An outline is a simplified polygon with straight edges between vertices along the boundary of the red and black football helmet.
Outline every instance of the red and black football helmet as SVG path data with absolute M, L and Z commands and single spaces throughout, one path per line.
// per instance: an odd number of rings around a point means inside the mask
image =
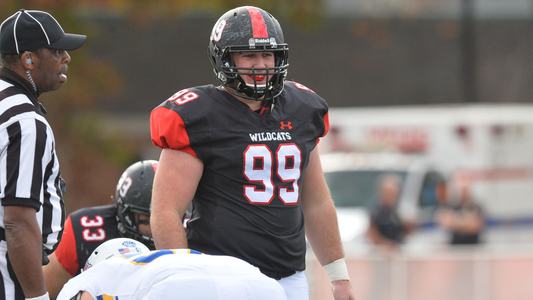
M 147 235 L 142 234 L 139 230 L 139 215 L 145 215 L 150 216 L 151 212 L 151 201 L 153 182 L 158 163 L 156 160 L 143 160 L 135 163 L 126 169 L 118 182 L 115 195 L 117 210 L 118 229 L 123 236 L 132 238 L 141 242 L 151 249 L 155 249 L 155 245 L 152 237 Z
M 216 79 L 231 93 L 241 98 L 256 100 L 271 100 L 280 95 L 283 89 L 288 67 L 288 45 L 284 41 L 283 33 L 279 22 L 269 13 L 259 8 L 251 6 L 244 6 L 230 10 L 220 17 L 213 28 L 210 38 L 208 49 L 209 58 L 212 64 Z M 273 52 L 275 56 L 275 68 L 236 68 L 232 57 L 234 52 Z M 270 78 L 266 85 L 259 85 L 255 80 L 255 75 L 260 73 Z M 251 75 L 254 79 L 254 84 L 246 84 L 240 75 Z

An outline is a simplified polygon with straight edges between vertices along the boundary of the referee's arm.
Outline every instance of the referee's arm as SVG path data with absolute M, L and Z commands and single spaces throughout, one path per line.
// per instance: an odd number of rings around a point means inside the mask
M 46 293 L 45 283 L 42 268 L 42 238 L 40 228 L 37 221 L 35 208 L 22 206 L 5 206 L 4 209 L 5 214 L 4 221 L 9 260 L 27 298 L 37 297 Z

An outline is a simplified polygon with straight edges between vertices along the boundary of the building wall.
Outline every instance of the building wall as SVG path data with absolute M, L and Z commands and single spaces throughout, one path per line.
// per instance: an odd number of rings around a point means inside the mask
M 372 106 L 414 104 L 458 103 L 475 101 L 482 102 L 533 102 L 533 18 L 507 20 L 499 19 L 482 19 L 473 23 L 471 39 L 462 39 L 461 19 L 403 19 L 399 18 L 381 19 L 331 18 L 323 19 L 315 31 L 305 31 L 295 27 L 289 21 L 281 20 L 286 40 L 290 46 L 290 65 L 288 78 L 306 85 L 324 97 L 331 106 Z M 124 82 L 124 88 L 118 97 L 112 98 L 102 95 L 99 100 L 100 106 L 109 113 L 146 113 L 180 89 L 197 85 L 216 83 L 207 56 L 208 37 L 217 17 L 201 15 L 196 15 L 140 26 L 118 18 L 91 19 L 95 31 L 87 44 L 95 55 L 115 66 Z M 475 92 L 476 99 L 464 97 L 466 89 Z M 472 55 L 466 55 L 465 45 L 472 45 Z

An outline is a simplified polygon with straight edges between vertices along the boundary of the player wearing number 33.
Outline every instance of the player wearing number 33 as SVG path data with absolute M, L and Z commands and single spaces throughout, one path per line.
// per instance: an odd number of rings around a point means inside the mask
M 316 145 L 319 139 L 327 133 L 329 125 L 327 103 L 310 89 L 298 83 L 285 81 L 288 65 L 288 47 L 278 22 L 271 14 L 257 7 L 246 6 L 230 10 L 219 19 L 212 30 L 208 48 L 208 55 L 220 86 L 207 85 L 180 90 L 153 110 L 151 116 L 151 132 L 153 144 L 162 148 L 159 166 L 154 182 L 151 225 L 156 249 L 191 248 L 207 254 L 228 255 L 242 259 L 257 267 L 266 275 L 278 280 L 291 300 L 310 298 L 304 271 L 305 267 L 306 235 L 317 257 L 330 276 L 335 299 L 354 299 L 339 235 L 335 209 L 324 178 Z M 193 213 L 185 231 L 179 220 L 192 200 Z
M 150 216 L 150 206 L 153 180 L 158 162 L 154 160 L 145 160 L 134 163 L 125 170 L 118 182 L 115 195 L 115 204 L 104 205 L 95 207 L 82 208 L 70 213 L 66 221 L 63 237 L 56 251 L 50 257 L 50 263 L 43 268 L 47 290 L 52 298 L 56 297 L 63 285 L 72 277 L 79 274 L 84 266 L 86 261 L 94 250 L 104 242 L 119 237 L 129 237 L 141 242 L 151 249 L 155 249 L 152 238 L 149 224 Z

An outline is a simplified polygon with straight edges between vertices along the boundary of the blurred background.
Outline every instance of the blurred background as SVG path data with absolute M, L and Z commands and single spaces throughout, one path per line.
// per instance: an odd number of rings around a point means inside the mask
M 159 150 L 150 142 L 149 115 L 151 110 L 179 90 L 191 86 L 216 83 L 207 56 L 208 37 L 217 18 L 227 10 L 240 5 L 256 5 L 272 13 L 280 22 L 290 49 L 290 68 L 288 77 L 309 87 L 326 99 L 330 107 L 331 132 L 319 145 L 323 158 L 324 170 L 338 208 L 339 222 L 354 286 L 359 299 L 531 299 L 533 292 L 533 144 L 533 0 L 209 0 L 0 0 L 0 20 L 6 18 L 21 8 L 46 10 L 56 17 L 67 32 L 86 34 L 88 38 L 83 48 L 72 52 L 68 83 L 57 92 L 42 95 L 40 99 L 49 112 L 47 118 L 54 129 L 63 176 L 67 181 L 66 205 L 68 214 L 78 208 L 110 203 L 121 173 L 132 163 L 141 159 L 159 159 Z M 395 174 L 400 179 L 393 205 L 388 214 L 401 224 L 401 237 L 395 243 L 379 242 L 372 233 L 380 219 L 377 212 L 382 194 L 379 183 L 384 174 Z M 327 279 L 310 251 L 307 271 L 313 299 L 331 299 Z M 462 231 L 463 235 L 478 236 L 474 243 L 454 244 L 451 239 L 454 231 Z M 466 216 L 460 229 L 461 218 L 451 212 Z

